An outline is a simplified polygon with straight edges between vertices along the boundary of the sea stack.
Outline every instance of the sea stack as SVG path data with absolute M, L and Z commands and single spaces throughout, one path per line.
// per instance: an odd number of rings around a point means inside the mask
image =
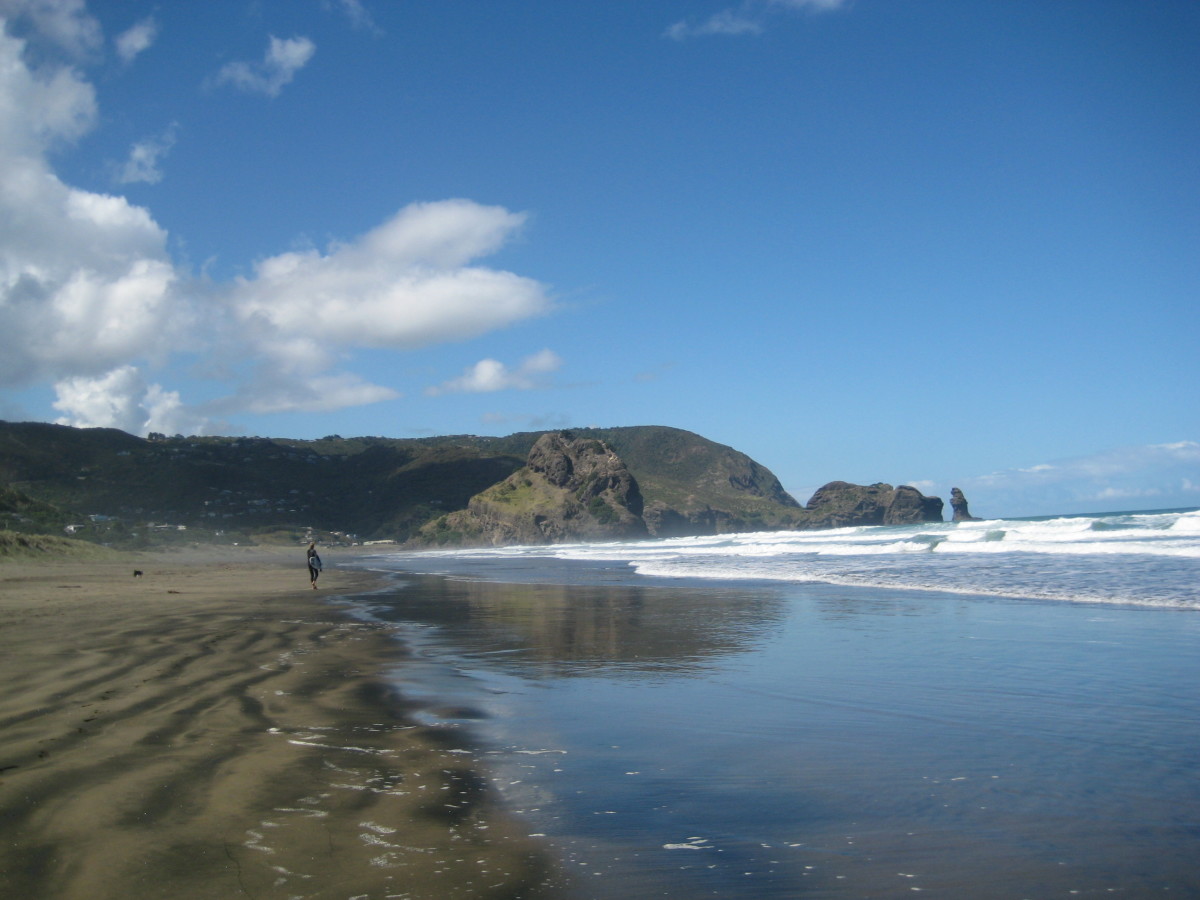
M 950 501 L 953 513 L 952 518 L 952 522 L 971 521 L 977 521 L 978 517 L 973 516 L 969 513 L 967 500 L 961 490 L 957 487 L 953 487 L 951 491 Z

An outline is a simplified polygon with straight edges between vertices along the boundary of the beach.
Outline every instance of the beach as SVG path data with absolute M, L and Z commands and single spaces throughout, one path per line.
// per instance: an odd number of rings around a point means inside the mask
M 924 588 L 937 555 L 899 571 L 888 554 L 862 555 L 885 579 L 906 572 L 914 587 L 769 580 L 760 547 L 788 536 L 434 554 L 324 551 L 326 568 L 313 592 L 300 550 L 229 549 L 90 562 L 2 563 L 0 576 L 0 896 L 76 900 L 160 898 L 562 898 L 596 900 L 928 897 L 1014 898 L 1200 896 L 1200 634 L 1191 543 L 1180 557 L 1175 527 L 1160 533 L 1172 555 L 1125 554 L 1153 603 L 1082 601 Z M 957 551 L 940 571 L 990 588 L 999 577 L 1024 585 L 1052 573 L 1056 595 L 1109 580 L 1110 555 L 985 551 L 972 572 Z M 707 558 L 720 578 L 644 576 L 637 567 L 673 565 L 694 574 Z M 744 580 L 709 544 L 754 566 Z M 908 535 L 893 530 L 856 537 L 909 545 Z
M 5 562 L 0 565 L 0 860 L 0 897 L 66 900 L 133 900 L 137 898 L 540 897 L 552 875 L 544 849 L 507 815 L 457 739 L 415 717 L 416 709 L 378 675 L 403 663 L 403 650 L 384 626 L 348 618 L 326 603 L 329 597 L 379 588 L 381 575 L 340 566 L 337 551 L 328 551 L 319 591 L 310 590 L 302 551 L 233 550 L 135 555 L 99 562 Z

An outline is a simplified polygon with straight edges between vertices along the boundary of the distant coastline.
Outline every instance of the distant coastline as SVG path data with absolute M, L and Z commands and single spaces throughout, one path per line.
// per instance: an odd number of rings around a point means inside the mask
M 310 541 L 345 546 L 384 539 L 414 545 L 452 545 L 695 535 L 942 519 L 942 501 L 907 486 L 829 482 L 802 507 L 768 468 L 737 450 L 680 429 L 658 426 L 519 433 L 500 438 L 463 435 L 416 439 L 328 436 L 319 440 L 151 435 L 147 440 L 113 429 L 81 429 L 51 424 L 0 422 L 0 530 L 64 535 L 118 548 L 189 546 L 202 543 L 292 546 Z

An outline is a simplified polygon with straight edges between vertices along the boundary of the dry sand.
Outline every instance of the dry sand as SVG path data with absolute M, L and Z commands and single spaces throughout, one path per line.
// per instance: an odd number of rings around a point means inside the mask
M 328 553 L 320 591 L 310 590 L 302 551 L 134 555 L 117 562 L 0 562 L 0 897 L 27 900 L 137 900 L 141 898 L 359 898 L 544 897 L 554 876 L 541 847 L 499 808 L 452 733 L 421 725 L 377 675 L 401 661 L 401 648 L 378 627 L 343 617 L 322 598 L 370 589 L 380 582 L 367 571 L 336 568 L 337 551 Z

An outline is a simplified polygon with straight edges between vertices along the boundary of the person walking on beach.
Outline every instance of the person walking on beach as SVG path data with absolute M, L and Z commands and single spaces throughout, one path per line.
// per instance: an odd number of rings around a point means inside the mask
M 309 544 L 307 551 L 307 563 L 310 576 L 310 580 L 313 590 L 317 589 L 317 582 L 322 566 L 322 562 L 315 548 L 315 542 Z

